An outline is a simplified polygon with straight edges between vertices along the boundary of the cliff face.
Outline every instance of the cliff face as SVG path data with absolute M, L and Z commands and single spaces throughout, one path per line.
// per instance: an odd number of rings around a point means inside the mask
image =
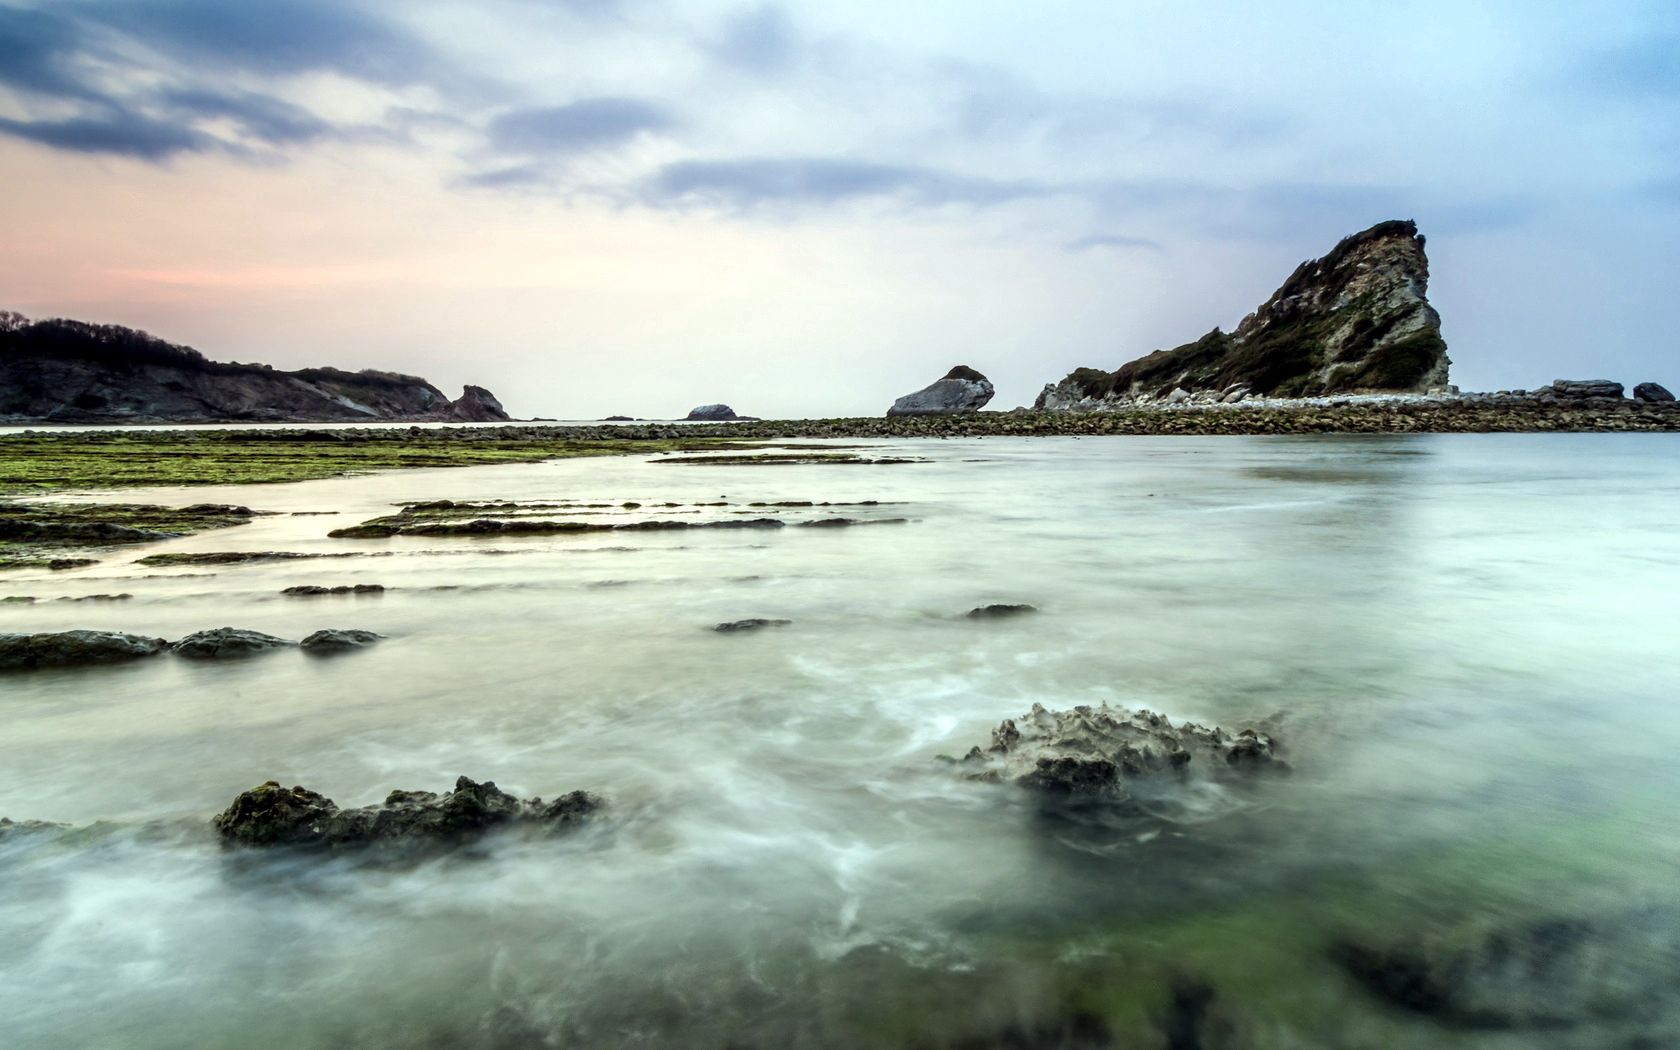
M 1244 319 L 1233 334 L 1216 329 L 1193 342 L 1131 361 L 1113 372 L 1084 368 L 1045 388 L 1034 407 L 1053 409 L 1169 394 L 1175 389 L 1277 396 L 1294 396 L 1367 391 L 1425 391 L 1446 385 L 1449 365 L 1438 314 L 1426 299 L 1429 266 L 1415 222 L 1394 219 L 1344 239 L 1325 257 L 1303 263 L 1261 307 Z
M 0 418 L 42 422 L 87 423 L 135 421 L 345 421 L 415 420 L 488 421 L 509 418 L 497 400 L 484 389 L 470 386 L 456 402 L 420 377 L 368 370 L 354 373 L 326 367 L 281 372 L 264 365 L 214 362 L 189 347 L 175 345 L 131 329 L 65 320 L 30 322 L 16 314 L 0 314 Z

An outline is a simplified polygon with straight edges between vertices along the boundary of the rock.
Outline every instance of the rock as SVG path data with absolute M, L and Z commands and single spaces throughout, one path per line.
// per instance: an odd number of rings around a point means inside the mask
M 1622 384 L 1607 380 L 1559 380 L 1553 381 L 1549 392 L 1561 399 L 1609 398 L 1618 399 L 1623 397 L 1624 388 Z
M 768 627 L 778 627 L 790 625 L 793 621 L 786 619 L 750 618 L 736 621 L 720 623 L 711 629 L 720 633 L 735 633 L 753 631 Z
M 521 825 L 560 828 L 579 824 L 602 806 L 601 798 L 578 790 L 547 803 L 538 797 L 524 801 L 499 790 L 493 782 L 477 783 L 464 776 L 457 779 L 454 790 L 441 795 L 426 791 L 392 791 L 382 804 L 341 811 L 331 799 L 300 786 L 287 789 L 272 780 L 239 795 L 212 823 L 228 843 L 243 846 L 347 847 L 412 844 L 455 844 L 500 826 Z
M 193 348 L 169 343 L 140 330 L 61 319 L 31 321 L 14 315 L 0 327 L 0 417 L 63 423 L 153 420 L 190 421 L 229 420 L 272 421 L 303 420 L 507 419 L 494 398 L 481 388 L 469 387 L 455 403 L 421 377 L 371 370 L 350 372 L 328 367 L 283 371 L 264 365 L 214 362 Z
M 497 398 L 485 388 L 473 385 L 465 385 L 461 397 L 450 403 L 441 415 L 445 422 L 492 422 L 507 421 L 511 418 Z
M 1545 1029 L 1631 1021 L 1657 1026 L 1663 1023 L 1655 1011 L 1672 1010 L 1672 990 L 1680 979 L 1680 918 L 1671 909 L 1650 907 L 1585 917 L 1552 915 L 1524 920 L 1477 932 L 1457 931 L 1429 937 L 1405 936 L 1392 940 L 1344 937 L 1332 944 L 1331 957 L 1367 990 L 1398 1007 L 1430 1017 L 1442 1024 L 1465 1029 Z M 1579 1045 L 1612 1045 L 1587 1039 Z
M 1191 396 L 1186 390 L 1181 387 L 1175 387 L 1166 397 L 1166 403 L 1171 404 L 1178 404 L 1190 400 Z
M 314 585 L 301 585 L 284 588 L 280 593 L 285 596 L 302 597 L 355 594 L 359 595 L 382 594 L 385 590 L 384 585 L 372 584 L 330 586 Z
M 367 647 L 383 640 L 385 636 L 371 631 L 359 629 L 322 629 L 314 632 L 303 639 L 299 646 L 304 652 L 316 655 L 324 655 L 346 652 Z
M 993 604 L 971 609 L 965 616 L 969 619 L 997 619 L 1011 617 L 1038 611 L 1037 607 L 1029 604 Z
M 696 407 L 689 412 L 686 419 L 693 421 L 727 421 L 739 418 L 731 407 L 725 404 L 710 404 Z
M 1654 382 L 1644 382 L 1636 385 L 1633 390 L 1633 397 L 1640 401 L 1650 403 L 1670 403 L 1675 402 L 1676 398 L 1671 392 L 1661 385 Z
M 994 388 L 990 381 L 978 371 L 963 365 L 957 365 L 939 380 L 922 389 L 898 398 L 887 412 L 888 416 L 950 415 L 977 412 L 993 398 Z
M 959 763 L 971 779 L 1011 782 L 1036 791 L 1050 801 L 1122 804 L 1141 798 L 1157 799 L 1163 790 L 1196 782 L 1243 783 L 1259 770 L 1286 771 L 1288 765 L 1278 758 L 1272 736 L 1251 728 L 1232 735 L 1217 727 L 1208 729 L 1190 722 L 1175 727 L 1168 718 L 1148 711 L 1081 706 L 1054 713 L 1036 703 L 1024 718 L 1005 720 L 993 732 L 989 748 L 974 747 Z
M 165 639 L 121 633 L 89 630 L 73 630 L 58 633 L 0 634 L 0 670 L 24 670 L 106 664 L 153 656 L 165 650 L 169 644 Z
M 1168 397 L 1177 387 L 1189 393 L 1226 390 L 1239 383 L 1252 396 L 1290 396 L 1358 391 L 1423 391 L 1447 385 L 1449 362 L 1440 332 L 1440 317 L 1425 297 L 1429 270 L 1423 240 L 1414 222 L 1393 219 L 1344 239 L 1325 257 L 1303 263 L 1269 299 L 1228 335 L 1217 328 L 1198 340 L 1131 361 L 1113 372 L 1083 368 L 1044 388 L 1034 405 L 1039 410 L 1076 410 L 1151 394 Z
M 602 419 L 603 422 L 631 422 L 635 421 L 633 417 L 621 415 L 611 415 Z
M 224 627 L 192 633 L 169 647 L 177 655 L 191 659 L 216 659 L 245 657 L 278 648 L 294 646 L 294 642 L 252 630 Z

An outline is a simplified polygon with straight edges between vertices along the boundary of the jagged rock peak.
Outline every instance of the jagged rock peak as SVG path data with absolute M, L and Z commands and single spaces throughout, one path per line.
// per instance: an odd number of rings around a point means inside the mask
M 945 415 L 978 412 L 994 395 L 994 385 L 981 373 L 965 365 L 956 365 L 943 377 L 926 387 L 898 398 L 887 412 L 887 416 L 934 415 Z
M 1193 342 L 1133 360 L 1111 373 L 1085 367 L 1043 390 L 1035 404 L 1040 409 L 1088 408 L 1105 401 L 1164 397 L 1174 391 L 1296 396 L 1363 391 L 1427 391 L 1447 386 L 1449 362 L 1437 312 L 1427 301 L 1428 269 L 1424 238 L 1412 220 L 1390 220 L 1343 239 L 1325 256 L 1302 263 L 1272 296 L 1228 334 L 1217 328 Z

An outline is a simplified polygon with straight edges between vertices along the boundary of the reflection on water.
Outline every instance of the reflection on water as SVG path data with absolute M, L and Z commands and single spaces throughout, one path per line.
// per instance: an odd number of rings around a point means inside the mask
M 1669 682 L 1680 603 L 1680 471 L 1666 436 L 1470 436 L 876 442 L 928 464 L 665 470 L 632 458 L 424 471 L 286 485 L 126 493 L 124 499 L 236 502 L 285 515 L 111 557 L 80 572 L 0 577 L 0 597 L 132 592 L 127 602 L 0 604 L 0 630 L 117 629 L 171 637 L 227 623 L 297 639 L 321 626 L 369 628 L 390 637 L 375 649 L 324 662 L 290 651 L 223 665 L 175 660 L 0 678 L 0 814 L 95 825 L 58 842 L 0 839 L 0 1043 L 27 1047 L 1044 1046 L 1659 1046 L 1676 1009 L 1674 754 L 1680 728 Z M 957 779 L 934 756 L 961 753 L 1034 703 L 1139 706 L 1207 724 L 1237 725 L 1277 713 L 1294 772 L 1213 821 L 1099 836 L 1048 817 L 1012 790 Z M 441 861 L 373 866 L 351 857 L 225 857 L 204 822 L 239 791 L 270 777 L 361 806 L 397 787 L 445 790 L 461 773 L 527 796 L 587 788 L 610 797 L 610 818 L 571 838 L 497 841 Z M 403 501 L 439 498 L 622 502 L 900 501 L 901 527 L 357 541 L 325 537 Z M 384 554 L 171 571 L 131 564 L 156 550 Z M 379 596 L 281 597 L 288 585 L 381 583 Z M 978 623 L 961 614 L 989 602 L 1032 602 L 1038 615 Z M 1489 1015 L 1485 1005 L 1551 997 L 1568 1016 Z M 781 630 L 722 636 L 706 628 L 750 616 L 793 620 Z M 1433 1004 L 1388 995 L 1382 982 L 1428 991 L 1437 978 L 1460 990 Z M 1590 924 L 1562 946 L 1548 920 Z

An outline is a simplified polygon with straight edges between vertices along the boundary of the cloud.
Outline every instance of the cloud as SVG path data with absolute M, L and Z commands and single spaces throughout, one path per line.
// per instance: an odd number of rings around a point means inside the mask
M 746 211 L 767 204 L 831 205 L 862 199 L 895 199 L 925 205 L 960 203 L 982 205 L 1056 193 L 1052 187 L 1026 181 L 1002 181 L 913 166 L 829 158 L 740 158 L 723 160 L 691 160 L 669 164 L 650 177 L 642 187 L 643 200 L 656 206 L 675 207 L 691 204 L 723 206 Z
M 267 144 L 278 146 L 312 141 L 333 132 L 333 126 L 301 107 L 267 96 L 250 92 L 225 93 L 203 88 L 166 90 L 162 95 L 162 102 L 176 113 L 189 118 L 227 118 L 238 124 L 248 135 Z
M 425 44 L 393 24 L 371 16 L 345 0 L 264 0 L 255 3 L 224 0 L 107 0 L 81 4 L 76 10 L 86 18 L 119 31 L 160 52 L 190 63 L 270 74 L 290 74 L 330 71 L 378 83 L 410 85 L 437 72 L 440 63 Z
M 1165 247 L 1160 242 L 1147 238 L 1116 234 L 1092 234 L 1071 241 L 1064 245 L 1065 250 L 1071 253 L 1080 253 L 1103 249 L 1139 249 L 1157 252 L 1165 252 Z
M 669 111 L 655 104 L 630 98 L 591 98 L 562 106 L 521 109 L 501 114 L 490 123 L 488 135 L 491 145 L 502 152 L 528 154 L 574 153 L 603 149 L 621 145 L 643 133 L 663 131 L 676 127 L 679 123 Z
M 0 83 L 29 93 L 75 99 L 94 100 L 103 96 L 84 83 L 71 67 L 81 44 L 81 32 L 70 20 L 43 11 L 0 5 Z
M 799 44 L 793 25 L 785 11 L 775 5 L 767 4 L 759 7 L 738 11 L 724 20 L 721 35 L 706 48 L 716 59 L 734 68 L 761 75 L 781 71 L 793 63 Z
M 218 145 L 214 139 L 193 129 L 118 109 L 102 117 L 86 117 L 46 121 L 0 119 L 0 131 L 31 142 L 73 152 L 122 155 L 158 163 L 182 152 L 202 152 Z
M 547 177 L 541 170 L 528 166 L 509 167 L 467 174 L 455 180 L 455 186 L 470 189 L 516 189 L 542 185 L 547 181 Z

